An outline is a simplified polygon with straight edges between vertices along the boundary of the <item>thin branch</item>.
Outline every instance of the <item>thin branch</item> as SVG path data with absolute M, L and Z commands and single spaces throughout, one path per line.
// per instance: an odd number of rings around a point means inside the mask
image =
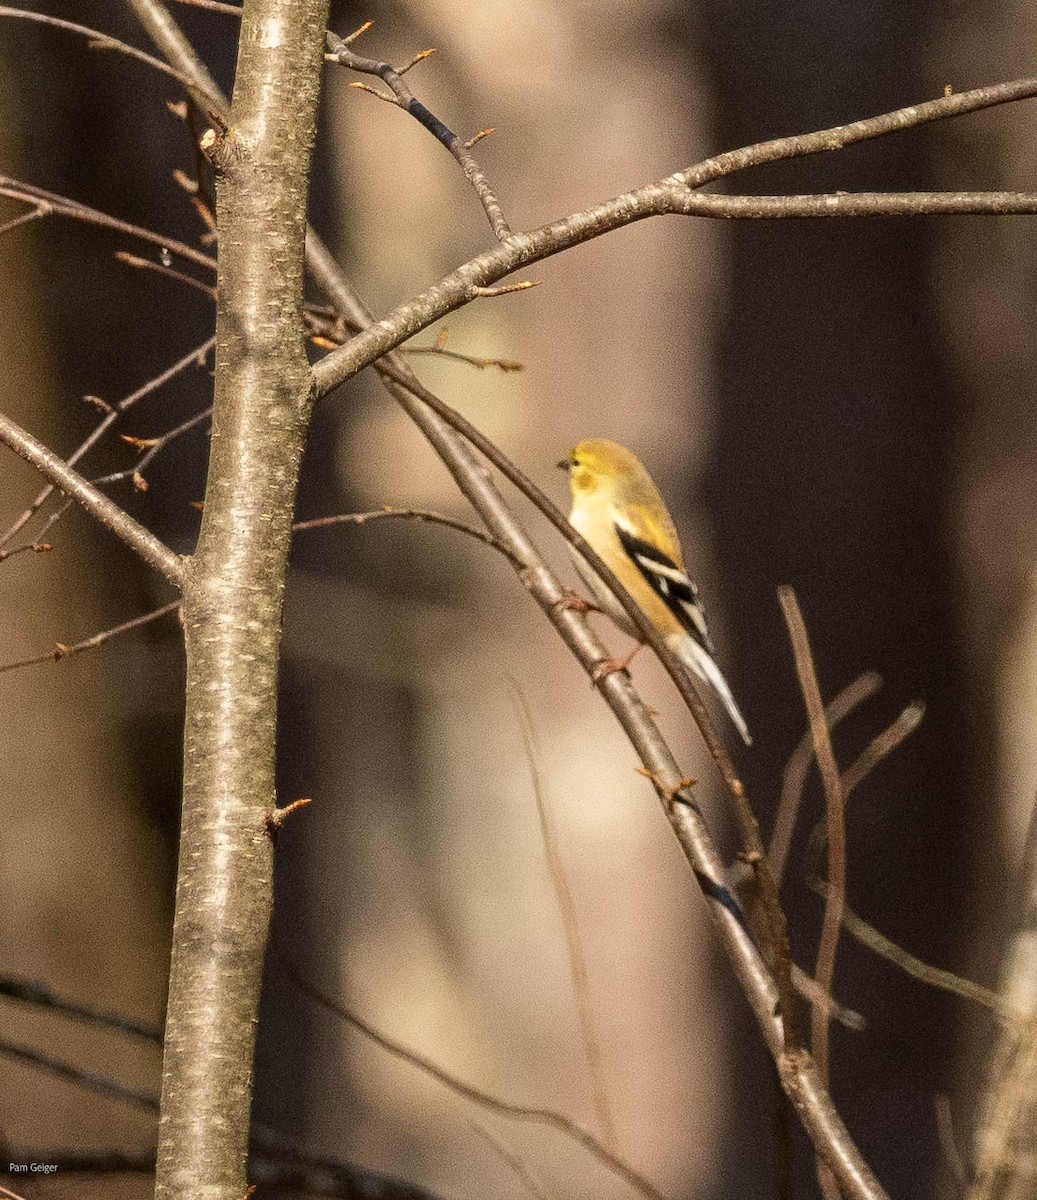
M 439 337 L 433 346 L 417 346 L 404 348 L 404 352 L 411 355 L 430 355 L 453 359 L 474 367 L 478 369 L 495 368 L 504 373 L 517 373 L 525 370 L 525 365 L 520 361 L 490 357 L 471 356 L 446 347 L 445 337 Z
M 292 528 L 295 533 L 342 524 L 360 525 L 372 520 L 391 518 L 410 519 L 439 524 L 463 533 L 489 546 L 505 556 L 516 570 L 524 570 L 528 565 L 516 556 L 511 549 L 489 534 L 458 519 L 429 510 L 395 508 L 388 505 L 382 509 L 365 512 L 340 514 L 293 523 Z
M 827 896 L 814 978 L 822 993 L 832 993 L 836 954 L 846 900 L 847 875 L 846 868 L 845 797 L 817 680 L 807 634 L 795 593 L 791 587 L 783 586 L 778 589 L 778 596 L 792 645 L 797 673 L 809 721 L 812 740 L 824 787 L 828 838 Z M 827 1008 L 814 1002 L 811 1009 L 812 1050 L 821 1078 L 827 1080 L 828 1075 L 830 1022 Z M 818 1181 L 826 1200 L 839 1200 L 841 1189 L 826 1162 L 818 1155 L 817 1164 Z
M 590 997 L 590 984 L 575 905 L 563 863 L 551 814 L 546 803 L 542 775 L 529 705 L 516 680 L 508 674 L 509 690 L 519 723 L 533 791 L 549 877 L 562 922 L 584 1053 L 591 1081 L 594 1106 L 606 1145 L 611 1149 L 617 1148 L 618 1140 L 606 1086 L 602 1052 L 595 1030 Z
M 592 1133 L 577 1122 L 553 1110 L 511 1103 L 468 1083 L 447 1071 L 425 1055 L 407 1048 L 377 1029 L 309 980 L 302 977 L 275 944 L 275 952 L 288 979 L 303 993 L 348 1024 L 391 1055 L 415 1067 L 456 1094 L 502 1116 L 547 1125 L 561 1132 L 581 1146 L 625 1180 L 641 1194 L 654 1200 L 664 1200 L 663 1194 L 631 1165 L 599 1141 Z
M 1037 78 L 1029 77 L 952 94 L 869 118 L 813 132 L 770 140 L 717 155 L 670 178 L 695 189 L 720 178 L 752 167 L 794 158 L 843 149 L 851 145 L 933 122 L 1037 96 Z
M 154 1094 L 120 1084 L 104 1076 L 82 1070 L 65 1061 L 48 1054 L 13 1043 L 5 1039 L 0 1039 L 0 1053 L 61 1078 L 83 1089 L 157 1113 L 159 1106 L 158 1098 Z
M 0 674 L 45 662 L 58 661 L 78 653 L 96 648 L 115 637 L 152 622 L 181 608 L 181 600 L 176 600 L 159 608 L 133 618 L 73 644 L 56 643 L 54 650 L 23 659 L 0 664 Z M 0 981 L 0 994 L 4 994 L 2 981 Z
M 111 426 L 126 412 L 142 399 L 157 390 L 193 364 L 203 365 L 206 357 L 214 347 L 215 339 L 209 338 L 113 406 L 101 401 L 96 401 L 104 407 L 105 416 L 95 429 L 66 460 L 67 465 L 72 466 L 97 444 Z M 54 485 L 48 483 L 37 495 L 29 506 L 0 538 L 0 549 L 4 546 L 20 531 L 47 500 L 54 491 Z
M 512 272 L 615 229 L 652 216 L 674 214 L 749 219 L 802 217 L 897 216 L 939 213 L 974 214 L 1037 213 L 1037 193 L 967 192 L 904 194 L 892 193 L 781 197 L 735 196 L 697 192 L 705 184 L 757 165 L 835 149 L 930 122 L 1037 96 L 1037 79 L 1027 78 L 948 96 L 835 128 L 760 143 L 720 154 L 668 177 L 525 233 L 513 234 L 496 247 L 474 258 L 327 357 L 315 368 L 322 395 L 380 356 L 477 295 L 477 289 L 491 286 Z
M 185 5 L 232 16 L 240 19 L 242 12 L 242 6 L 234 4 L 225 3 L 220 0 L 177 0 L 177 2 Z
M 42 982 L 4 975 L 0 975 L 0 995 L 122 1034 L 161 1044 L 162 1034 L 159 1028 L 137 1022 L 118 1013 L 63 999 L 55 994 L 52 989 Z
M 925 705 L 923 701 L 917 699 L 907 706 L 890 726 L 877 736 L 843 774 L 843 789 L 847 797 L 880 762 L 903 742 L 918 726 L 924 717 Z
M 473 1127 L 512 1170 L 527 1192 L 537 1200 L 548 1200 L 548 1195 L 542 1183 L 536 1177 L 527 1165 L 517 1150 L 487 1126 L 479 1122 L 472 1122 Z
M 784 875 L 796 820 L 801 803 L 807 777 L 814 760 L 812 734 L 809 725 L 788 760 L 784 771 L 780 800 L 769 846 L 769 857 L 779 888 Z M 833 728 L 881 687 L 881 677 L 873 672 L 867 672 L 842 690 L 824 709 L 829 728 Z
M 511 230 L 495 193 L 486 176 L 470 152 L 470 147 L 477 138 L 467 143 L 452 131 L 412 94 L 401 77 L 404 72 L 431 54 L 431 50 L 422 52 L 402 71 L 395 70 L 390 64 L 360 56 L 350 49 L 348 41 L 329 31 L 326 37 L 329 53 L 325 55 L 327 59 L 361 73 L 378 76 L 391 89 L 392 95 L 384 98 L 395 104 L 413 117 L 439 141 L 445 146 L 461 167 L 465 176 L 477 194 L 496 238 L 501 241 L 511 236 Z
M 129 44 L 93 28 L 41 13 L 0 5 L 0 18 L 10 18 L 30 21 L 71 32 L 90 40 L 92 48 L 117 51 L 141 62 L 153 69 L 173 78 L 182 85 L 186 83 L 185 77 L 165 62 Z
M 0 414 L 0 440 L 32 465 L 52 483 L 71 498 L 75 500 L 117 536 L 144 561 L 164 575 L 170 582 L 179 587 L 184 577 L 184 561 L 125 511 L 96 489 L 66 463 L 4 414 Z
M 210 300 L 215 302 L 217 298 L 216 289 L 209 285 L 184 272 L 178 271 L 160 262 L 156 262 L 146 258 L 123 251 L 116 251 L 114 255 L 117 261 L 136 269 L 151 271 L 162 276 L 187 285 L 203 293 Z
M 846 931 L 865 947 L 912 977 L 929 986 L 977 1004 L 991 1011 L 1002 1021 L 1016 1024 L 1022 1016 L 997 993 L 962 976 L 926 963 L 883 934 L 845 905 L 841 922 Z M 829 890 L 823 880 L 811 875 L 807 883 L 821 898 L 826 898 Z
M 122 440 L 140 451 L 141 455 L 136 464 L 132 467 L 95 478 L 91 481 L 97 486 L 108 485 L 130 479 L 138 489 L 146 490 L 146 484 L 142 489 L 141 473 L 155 458 L 173 442 L 190 431 L 210 420 L 212 415 L 212 406 L 208 405 L 199 412 L 188 418 L 162 435 L 145 439 L 122 435 Z
M 920 701 L 914 701 L 906 707 L 890 725 L 877 736 L 873 740 L 841 776 L 845 802 L 849 801 L 851 794 L 880 763 L 887 756 L 902 743 L 905 738 L 918 727 L 924 714 L 924 704 Z M 816 824 L 811 832 L 804 857 L 807 864 L 807 873 L 813 873 L 815 864 L 826 844 L 826 823 L 822 820 Z
M 4 175 L 0 175 L 0 195 L 32 205 L 46 215 L 56 215 L 127 235 L 149 243 L 212 271 L 216 268 L 215 259 L 176 239 L 169 239 L 149 229 L 129 223 L 71 199 Z

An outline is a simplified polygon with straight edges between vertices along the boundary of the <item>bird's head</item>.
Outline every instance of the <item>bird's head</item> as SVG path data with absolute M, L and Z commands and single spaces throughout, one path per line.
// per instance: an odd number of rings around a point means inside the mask
M 588 439 L 577 443 L 566 459 L 558 463 L 558 467 L 568 471 L 573 497 L 587 495 L 603 487 L 618 489 L 638 478 L 644 472 L 634 455 L 618 443 L 605 439 Z

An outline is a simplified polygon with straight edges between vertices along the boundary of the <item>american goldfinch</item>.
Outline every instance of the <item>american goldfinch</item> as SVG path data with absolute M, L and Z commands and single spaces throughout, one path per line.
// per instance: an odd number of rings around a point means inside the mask
M 715 654 L 696 587 L 687 574 L 673 521 L 651 477 L 633 453 L 611 440 L 591 439 L 580 442 L 558 466 L 568 471 L 572 496 L 570 523 L 588 541 L 634 598 L 646 616 L 689 670 L 715 690 L 746 745 L 752 744 L 747 726 L 715 661 Z M 639 635 L 623 608 L 578 552 L 572 549 L 576 567 L 602 609 L 620 628 L 635 638 Z

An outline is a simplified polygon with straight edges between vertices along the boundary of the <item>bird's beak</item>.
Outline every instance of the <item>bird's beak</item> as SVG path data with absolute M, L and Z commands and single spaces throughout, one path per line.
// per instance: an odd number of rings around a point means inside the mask
M 562 470 L 568 471 L 571 465 L 571 461 L 569 459 L 565 459 L 556 463 L 556 467 Z

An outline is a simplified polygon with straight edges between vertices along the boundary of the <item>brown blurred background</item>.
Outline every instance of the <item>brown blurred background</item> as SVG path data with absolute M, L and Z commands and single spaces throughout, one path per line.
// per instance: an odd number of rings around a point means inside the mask
M 509 376 L 428 357 L 413 360 L 423 379 L 488 433 L 562 503 L 566 482 L 552 466 L 581 436 L 609 436 L 635 447 L 671 499 L 728 676 L 757 741 L 739 760 L 765 830 L 804 718 L 774 586 L 797 587 L 826 697 L 871 668 L 885 688 L 837 731 L 836 751 L 845 765 L 915 697 L 927 704 L 924 724 L 856 793 L 849 817 L 850 906 L 918 957 L 993 986 L 1029 885 L 1019 873 L 1037 771 L 1031 744 L 1037 640 L 1031 580 L 1034 462 L 1032 225 L 1022 218 L 719 224 L 679 219 L 642 223 L 536 268 L 537 291 L 484 302 L 446 321 L 451 349 L 524 362 Z M 759 1196 L 771 1191 L 771 1094 L 764 1052 L 721 960 L 693 880 L 628 745 L 509 569 L 487 549 L 436 526 L 380 523 L 300 535 L 287 602 L 281 795 L 315 797 L 278 842 L 276 940 L 308 976 L 395 1038 L 499 1096 L 595 1120 L 557 904 L 548 877 L 516 692 L 531 706 L 535 754 L 578 913 L 619 1150 L 671 1196 Z M 497 127 L 477 150 L 515 227 L 529 227 L 740 144 L 836 124 L 1029 71 L 1037 30 L 1027 6 L 983 2 L 747 5 L 407 3 L 334 12 L 341 34 L 374 17 L 360 50 L 401 63 L 427 45 L 440 52 L 408 77 L 413 90 L 460 134 Z M 181 662 L 172 621 L 56 665 L 0 675 L 3 731 L 0 970 L 154 1023 L 161 1019 L 175 863 Z M 272 957 L 260 1039 L 256 1117 L 307 1147 L 416 1181 L 448 1197 L 529 1194 L 477 1126 L 505 1139 L 555 1197 L 626 1197 L 629 1189 L 556 1134 L 488 1115 L 371 1045 L 301 994 Z M 213 317 L 201 294 L 111 260 L 128 242 L 54 220 L 23 228 L 0 241 L 2 408 L 67 454 L 97 419 L 81 395 L 117 400 L 208 336 Z M 0 43 L 0 170 L 188 240 L 201 229 L 169 172 L 194 165 L 185 128 L 163 105 L 176 91 L 141 67 L 56 31 L 4 21 Z M 946 1102 L 965 1162 L 996 1023 L 844 939 L 836 995 L 867 1018 L 863 1033 L 834 1032 L 833 1094 L 880 1179 L 894 1196 L 959 1194 L 936 1112 Z M 489 244 L 482 213 L 449 155 L 400 111 L 348 88 L 344 71 L 329 73 L 312 213 L 371 306 L 381 313 Z M 1030 106 L 1019 105 L 735 178 L 730 189 L 759 193 L 1031 187 Z M 86 636 L 169 598 L 111 538 L 75 512 L 48 534 L 56 553 L 19 556 L 0 566 L 3 661 Z M 364 376 L 318 409 L 303 481 L 301 516 L 406 504 L 465 514 L 446 473 L 387 395 Z M 153 1118 L 0 1055 L 0 1136 L 13 1156 L 149 1145 Z M 157 1052 L 0 1000 L 2 1036 L 157 1091 Z M 192 435 L 154 462 L 146 494 L 116 493 L 178 549 L 190 549 L 203 482 L 204 436 Z M 713 770 L 661 671 L 643 654 L 633 676 L 671 736 L 723 846 L 734 852 Z M 821 906 L 804 884 L 802 849 L 822 802 L 812 779 L 785 889 L 797 961 L 812 964 Z M 196 369 L 136 409 L 124 431 L 144 437 L 163 432 L 208 403 L 209 374 Z M 226 86 L 232 69 L 234 20 L 183 8 L 176 13 Z M 85 3 L 46 9 L 144 44 L 130 17 L 113 5 Z M 50 1181 L 2 1180 L 27 1195 L 110 1195 L 114 1183 L 59 1175 Z M 0 472 L 4 525 L 31 499 L 37 481 L 9 454 Z M 533 512 L 526 515 L 544 550 L 571 579 L 564 550 Z M 92 475 L 133 460 L 114 438 L 90 461 Z M 808 1151 L 799 1143 L 799 1195 L 813 1194 Z M 628 641 L 595 617 L 612 647 Z

